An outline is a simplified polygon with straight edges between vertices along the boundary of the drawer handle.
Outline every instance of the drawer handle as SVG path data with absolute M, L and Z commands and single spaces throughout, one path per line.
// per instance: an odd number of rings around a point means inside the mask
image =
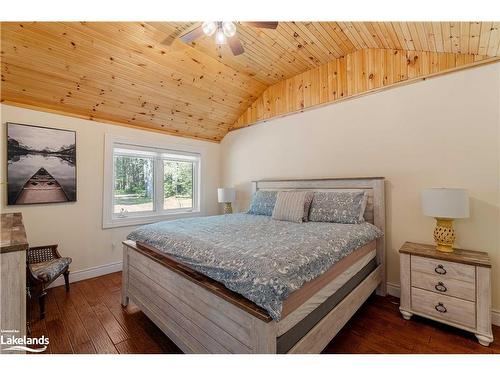
M 435 289 L 440 292 L 445 292 L 447 291 L 447 287 L 441 282 L 438 282 L 438 283 L 439 284 L 435 285 Z
M 442 304 L 444 303 L 439 302 L 435 307 L 436 310 L 441 313 L 446 313 L 447 311 L 446 307 Z
M 448 272 L 444 269 L 443 265 L 439 264 L 435 269 L 435 272 L 441 275 L 443 275 L 447 273 Z

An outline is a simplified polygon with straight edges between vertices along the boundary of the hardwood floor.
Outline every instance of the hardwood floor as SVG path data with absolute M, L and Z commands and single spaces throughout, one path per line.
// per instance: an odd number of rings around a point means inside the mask
M 50 289 L 47 296 L 46 319 L 41 322 L 38 318 L 38 307 L 36 303 L 29 303 L 29 317 L 31 321 L 31 337 L 39 337 L 43 334 L 51 340 L 46 353 L 181 353 L 180 349 L 170 340 L 132 303 L 124 309 L 120 304 L 121 272 L 107 275 L 71 284 L 71 290 L 67 294 L 62 286 Z M 494 326 L 493 332 L 496 339 L 489 348 L 479 345 L 472 334 L 421 318 L 415 316 L 409 321 L 402 319 L 398 310 L 398 298 L 372 296 L 360 309 L 325 349 L 325 353 L 500 353 L 500 327 Z

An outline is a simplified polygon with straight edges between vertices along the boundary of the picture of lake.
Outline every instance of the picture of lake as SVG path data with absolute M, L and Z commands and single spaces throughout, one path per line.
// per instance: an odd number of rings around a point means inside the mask
M 7 165 L 8 181 L 8 205 L 46 203 L 67 202 L 76 201 L 76 133 L 71 131 L 19 124 L 7 123 L 7 141 L 8 161 Z

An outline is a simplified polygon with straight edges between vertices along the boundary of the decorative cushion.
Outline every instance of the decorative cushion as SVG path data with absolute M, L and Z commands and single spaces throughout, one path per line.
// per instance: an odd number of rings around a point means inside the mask
M 31 269 L 33 274 L 38 278 L 42 280 L 47 283 L 52 281 L 61 274 L 64 269 L 72 262 L 72 259 L 68 257 L 63 257 L 58 259 L 54 259 L 47 261 L 39 263 L 35 263 L 28 265 Z
M 301 221 L 305 222 L 309 221 L 309 216 L 310 206 L 311 206 L 314 195 L 314 194 L 312 191 L 307 193 L 310 193 L 306 195 L 306 198 L 304 204 L 304 213 L 303 220 Z
M 272 216 L 273 210 L 275 205 L 278 192 L 276 191 L 266 191 L 260 190 L 255 192 L 253 196 L 251 204 L 249 210 L 247 214 Z
M 329 222 L 351 224 L 358 224 L 364 222 L 364 214 L 367 199 L 366 194 L 362 191 L 340 191 L 336 192 L 315 192 L 311 205 L 309 215 L 309 220 L 313 222 Z
M 309 191 L 280 191 L 277 196 L 276 204 L 273 211 L 272 218 L 276 220 L 290 221 L 300 223 L 304 221 L 304 217 L 306 216 L 313 197 L 313 192 Z

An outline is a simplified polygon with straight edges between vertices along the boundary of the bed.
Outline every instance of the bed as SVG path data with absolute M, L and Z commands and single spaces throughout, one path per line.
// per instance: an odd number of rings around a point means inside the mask
M 302 189 L 321 191 L 363 189 L 368 197 L 364 224 L 301 223 L 286 223 L 255 215 L 239 214 L 165 222 L 143 227 L 133 233 L 124 244 L 122 298 L 122 305 L 126 306 L 131 300 L 170 338 L 186 353 L 319 353 L 374 291 L 385 296 L 385 246 L 383 234 L 385 226 L 384 178 L 350 178 L 345 179 L 297 180 L 266 180 L 253 182 L 253 190 L 281 190 Z

